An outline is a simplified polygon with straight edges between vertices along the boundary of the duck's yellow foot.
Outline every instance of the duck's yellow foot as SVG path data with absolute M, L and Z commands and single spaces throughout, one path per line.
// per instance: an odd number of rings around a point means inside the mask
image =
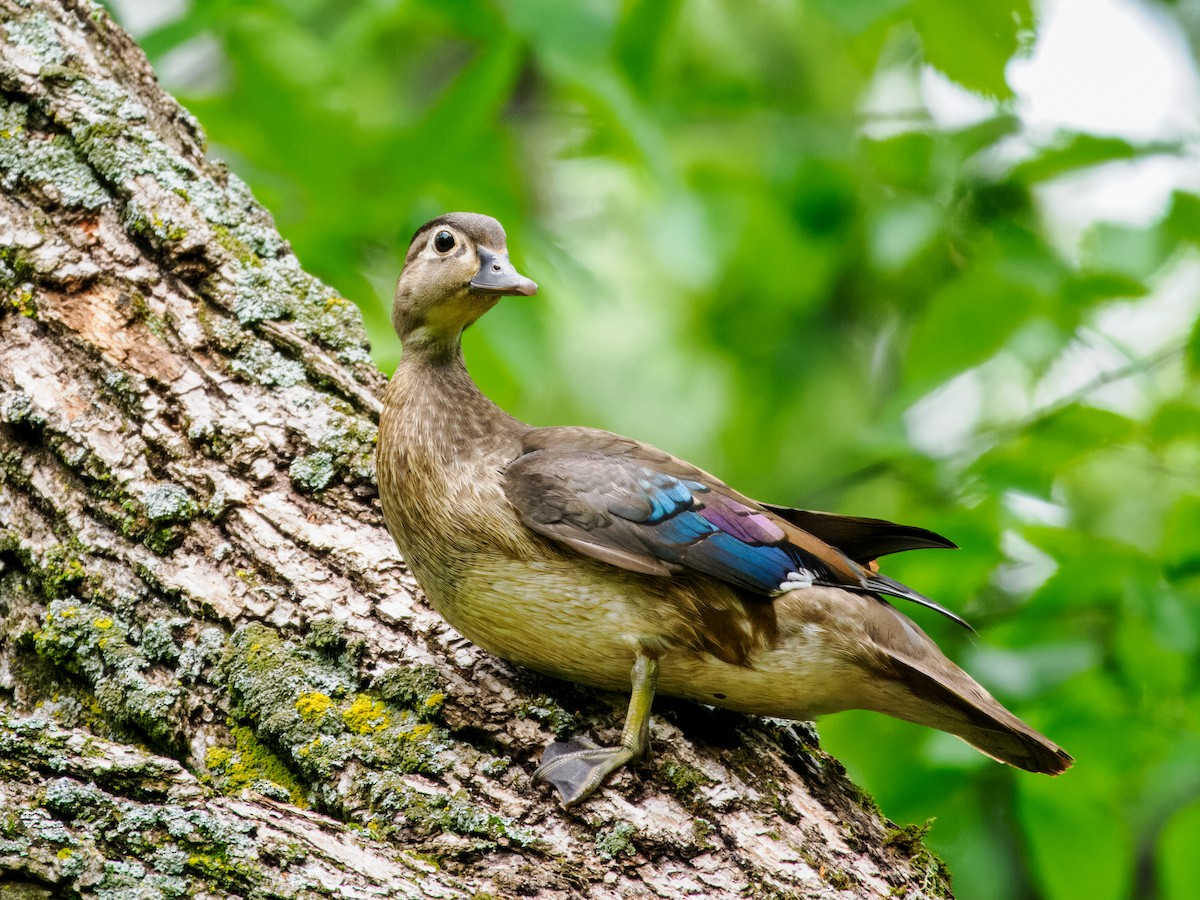
M 656 658 L 638 653 L 631 673 L 632 691 L 620 745 L 616 747 L 603 747 L 586 737 L 577 738 L 567 742 L 553 742 L 545 749 L 541 764 L 532 777 L 548 782 L 559 790 L 565 807 L 571 807 L 592 795 L 609 775 L 630 761 L 646 755 L 649 749 L 649 718 L 657 681 L 659 666 Z
M 545 750 L 540 767 L 534 772 L 533 779 L 541 779 L 553 785 L 560 793 L 564 807 L 571 807 L 592 795 L 609 775 L 639 755 L 635 750 L 624 746 L 604 747 L 585 737 L 565 742 L 553 742 Z

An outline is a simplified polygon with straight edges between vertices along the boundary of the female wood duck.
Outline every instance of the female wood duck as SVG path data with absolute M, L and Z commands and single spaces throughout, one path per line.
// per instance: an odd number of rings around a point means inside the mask
M 470 212 L 433 218 L 415 234 L 397 285 L 392 317 L 404 354 L 384 399 L 377 453 L 379 490 L 387 526 L 431 604 L 465 637 L 508 660 L 576 683 L 633 692 L 619 747 L 603 747 L 586 738 L 550 744 L 534 777 L 553 783 L 569 807 L 594 793 L 610 773 L 647 752 L 649 715 L 655 691 L 748 713 L 802 720 L 850 708 L 869 709 L 953 733 L 989 756 L 1027 770 L 1057 775 L 1073 764 L 1070 755 L 1020 721 L 944 655 L 919 627 L 883 598 L 907 599 L 963 620 L 877 570 L 874 559 L 900 550 L 955 546 L 933 532 L 873 519 L 853 518 L 767 505 L 743 496 L 718 479 L 658 449 L 609 432 L 581 427 L 534 428 L 506 414 L 481 393 L 463 365 L 461 333 L 506 295 L 534 295 L 538 285 L 515 270 L 507 255 L 505 231 L 495 219 Z

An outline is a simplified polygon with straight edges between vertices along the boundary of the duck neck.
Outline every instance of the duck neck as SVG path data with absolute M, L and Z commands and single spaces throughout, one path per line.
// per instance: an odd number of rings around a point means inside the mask
M 394 404 L 403 411 L 410 437 L 416 439 L 435 455 L 447 459 L 458 459 L 492 451 L 498 446 L 512 441 L 514 435 L 528 427 L 499 408 L 479 389 L 467 370 L 460 345 L 456 345 L 430 353 L 426 347 L 406 348 L 389 389 L 388 404 Z

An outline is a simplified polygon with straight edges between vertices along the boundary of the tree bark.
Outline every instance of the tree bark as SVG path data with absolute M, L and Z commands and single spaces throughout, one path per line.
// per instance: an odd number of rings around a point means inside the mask
M 308 897 L 949 896 L 945 868 L 921 846 L 918 829 L 896 829 L 819 748 L 811 728 L 757 720 L 687 704 L 659 702 L 652 730 L 654 753 L 577 810 L 565 811 L 531 775 L 546 742 L 584 729 L 611 743 L 619 730 L 625 701 L 520 671 L 467 643 L 425 606 L 382 524 L 374 483 L 373 450 L 383 377 L 371 364 L 356 307 L 306 273 L 242 181 L 206 156 L 196 120 L 160 90 L 144 55 L 101 8 L 66 0 L 0 0 L 0 713 L 0 894 L 18 896 Z

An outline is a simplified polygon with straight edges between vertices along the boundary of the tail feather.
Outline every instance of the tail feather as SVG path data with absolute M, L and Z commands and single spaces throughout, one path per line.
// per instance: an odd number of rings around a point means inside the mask
M 1074 763 L 1066 751 L 1021 721 L 969 675 L 948 659 L 914 622 L 887 603 L 880 602 L 868 610 L 867 631 L 881 656 L 877 661 L 879 678 L 873 681 L 874 696 L 869 707 L 886 714 L 951 733 L 996 760 L 1032 772 L 1059 775 Z
M 1003 706 L 956 665 L 957 683 L 953 688 L 915 668 L 909 666 L 908 688 L 927 702 L 914 710 L 915 714 L 899 716 L 949 732 L 995 760 L 1027 771 L 1057 776 L 1072 766 L 1074 760 L 1066 751 L 1026 724 Z M 965 690 L 964 679 L 973 690 Z M 930 714 L 930 705 L 937 711 Z

